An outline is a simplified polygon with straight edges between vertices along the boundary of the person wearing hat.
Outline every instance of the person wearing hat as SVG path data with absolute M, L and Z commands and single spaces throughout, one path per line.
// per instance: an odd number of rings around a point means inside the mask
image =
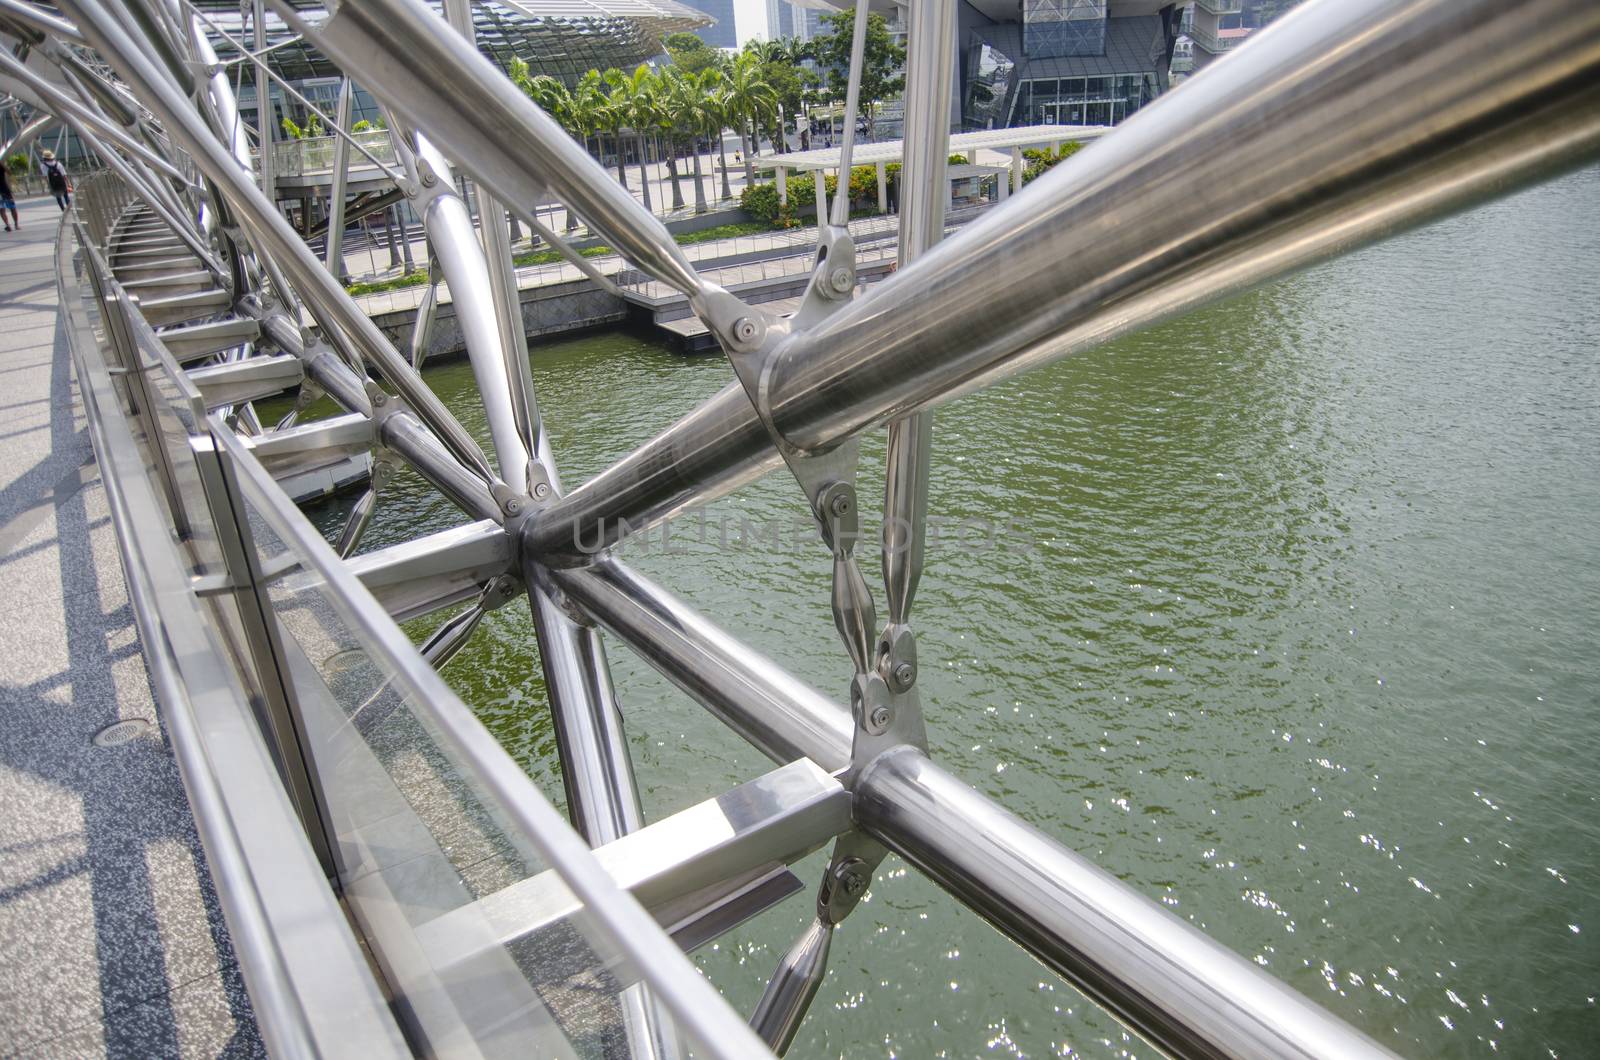
M 41 150 L 42 168 L 51 192 L 62 212 L 71 204 L 71 186 L 63 166 L 55 157 L 51 150 Z

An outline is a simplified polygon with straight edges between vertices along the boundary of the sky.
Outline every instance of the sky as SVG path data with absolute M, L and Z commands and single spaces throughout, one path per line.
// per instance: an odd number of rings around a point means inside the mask
M 737 33 L 740 44 L 759 36 L 764 37 L 766 30 L 765 23 L 766 19 L 765 0 L 734 0 Z

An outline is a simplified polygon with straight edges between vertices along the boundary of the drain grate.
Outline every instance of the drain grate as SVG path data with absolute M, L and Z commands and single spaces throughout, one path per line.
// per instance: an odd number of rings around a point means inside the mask
M 151 722 L 141 719 L 129 719 L 112 724 L 101 730 L 93 737 L 93 744 L 102 747 L 112 747 L 125 744 L 152 730 Z

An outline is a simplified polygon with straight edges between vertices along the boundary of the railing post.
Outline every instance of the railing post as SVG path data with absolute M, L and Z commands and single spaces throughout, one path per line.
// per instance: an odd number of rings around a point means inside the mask
M 227 586 L 234 598 L 242 627 L 245 648 L 258 681 L 252 697 L 259 725 L 310 842 L 326 875 L 338 886 L 337 864 L 333 855 L 332 822 L 303 723 L 303 716 L 268 589 L 272 579 L 288 571 L 267 572 L 263 567 L 238 486 L 237 474 L 230 459 L 208 430 L 189 439 L 204 488 L 226 570 Z
M 191 532 L 191 524 L 176 483 L 175 475 L 145 374 L 157 365 L 144 361 L 125 314 L 129 312 L 132 299 L 115 281 L 102 274 L 90 240 L 83 238 L 88 233 L 78 231 L 86 270 L 99 305 L 109 347 L 116 363 L 111 372 L 114 378 L 121 376 L 121 393 L 130 413 L 137 418 L 145 435 L 151 458 L 179 540 L 186 540 Z

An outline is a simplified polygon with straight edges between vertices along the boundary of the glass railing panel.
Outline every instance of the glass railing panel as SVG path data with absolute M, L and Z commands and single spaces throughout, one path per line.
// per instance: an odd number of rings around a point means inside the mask
M 131 333 L 142 363 L 147 366 L 145 384 L 152 400 L 167 461 L 188 528 L 186 543 L 193 560 L 193 573 L 198 575 L 221 574 L 225 569 L 216 523 L 191 447 L 191 437 L 206 432 L 204 398 L 145 321 L 141 318 L 132 321 Z
M 606 1057 L 629 1054 L 647 1024 L 674 1038 L 673 1024 L 636 989 L 642 962 L 551 874 L 545 846 L 526 824 L 533 806 L 575 839 L 524 773 L 494 744 L 492 754 L 516 776 L 486 769 L 480 739 L 492 740 L 366 591 L 349 576 L 325 542 L 216 417 L 210 421 L 233 472 L 270 607 L 281 634 L 280 656 L 334 855 L 339 883 L 417 1035 L 433 1050 L 448 1051 L 452 1042 L 470 1042 L 486 1055 Z

